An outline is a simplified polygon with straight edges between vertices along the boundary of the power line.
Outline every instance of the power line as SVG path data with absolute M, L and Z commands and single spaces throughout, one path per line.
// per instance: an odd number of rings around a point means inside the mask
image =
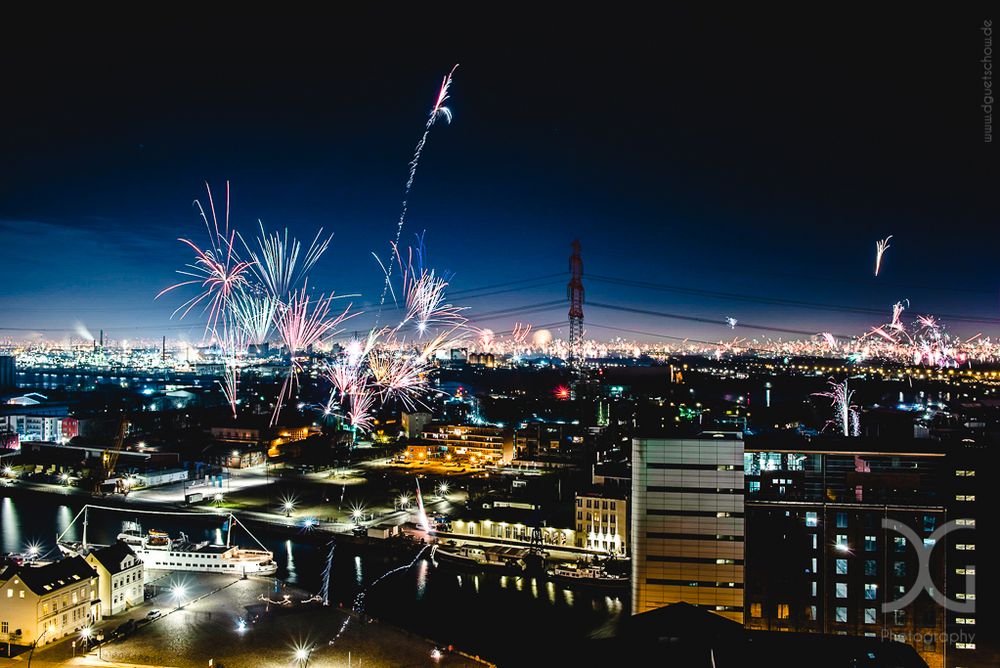
M 886 309 L 877 309 L 854 306 L 831 304 L 728 292 L 657 283 L 599 275 L 590 275 L 588 279 L 611 284 L 632 287 L 725 300 L 741 301 L 769 305 L 785 306 L 809 309 L 870 315 L 886 315 Z M 943 320 L 971 323 L 1000 325 L 1000 318 L 941 313 L 935 315 Z

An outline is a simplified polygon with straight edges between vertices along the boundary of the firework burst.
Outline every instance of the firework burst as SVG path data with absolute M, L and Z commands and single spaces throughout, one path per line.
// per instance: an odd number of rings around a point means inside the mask
M 834 409 L 834 418 L 829 421 L 828 425 L 836 426 L 844 436 L 858 436 L 860 432 L 860 419 L 857 407 L 852 402 L 854 391 L 848 389 L 848 382 L 845 378 L 844 382 L 838 383 L 833 380 L 829 381 L 830 390 L 826 392 L 814 393 L 814 396 L 820 396 L 830 398 Z
M 194 261 L 176 273 L 192 278 L 170 286 L 158 293 L 156 298 L 174 290 L 189 285 L 199 285 L 201 292 L 184 303 L 174 311 L 174 315 L 180 312 L 183 319 L 195 306 L 202 304 L 208 315 L 206 334 L 214 330 L 229 301 L 235 293 L 248 283 L 248 272 L 254 263 L 239 259 L 234 248 L 235 232 L 229 230 L 229 184 L 227 180 L 226 187 L 226 207 L 224 225 L 220 228 L 210 187 L 206 183 L 211 221 L 198 199 L 194 202 L 205 224 L 210 243 L 208 247 L 202 248 L 189 239 L 178 239 L 196 253 Z

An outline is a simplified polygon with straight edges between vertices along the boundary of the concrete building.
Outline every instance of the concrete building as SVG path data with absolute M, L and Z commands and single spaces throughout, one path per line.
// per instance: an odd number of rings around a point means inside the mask
M 402 430 L 404 436 L 409 439 L 414 439 L 419 437 L 426 427 L 432 420 L 432 414 L 427 412 L 404 412 L 401 414 Z
M 512 461 L 514 454 L 513 434 L 508 430 L 495 427 L 483 427 L 463 425 L 438 425 L 429 425 L 421 434 L 423 443 L 417 446 L 408 446 L 407 455 L 418 458 L 437 458 L 467 461 L 476 465 L 506 463 Z
M 111 545 L 87 554 L 86 560 L 98 575 L 102 616 L 109 616 L 117 614 L 142 603 L 144 599 L 144 573 L 142 560 L 138 558 L 129 546 L 121 542 Z
M 0 575 L 0 639 L 19 645 L 44 644 L 75 634 L 101 618 L 101 605 L 98 593 L 99 577 L 92 567 L 81 557 L 71 557 L 46 566 L 11 568 Z
M 734 621 L 743 622 L 744 558 L 745 523 L 743 506 L 744 480 L 743 470 L 744 446 L 740 432 L 706 432 L 692 439 L 634 438 L 632 453 L 632 603 L 633 615 L 674 603 L 685 602 L 717 613 Z
M 947 522 L 941 474 L 947 460 L 941 444 L 928 441 L 827 437 L 786 439 L 761 436 L 747 441 L 745 457 L 747 544 L 746 626 L 752 629 L 837 634 L 899 640 L 912 646 L 931 668 L 945 667 L 945 610 L 924 593 L 897 610 L 892 603 L 919 586 L 924 569 L 936 584 L 946 582 L 945 549 L 933 549 L 940 537 L 934 533 Z M 921 544 L 912 546 L 906 534 L 883 526 L 887 522 L 898 523 L 914 533 Z M 931 559 L 923 565 L 916 551 L 930 549 Z M 946 542 L 964 542 L 964 531 L 947 536 Z M 966 666 L 965 661 L 946 665 Z
M 576 493 L 575 507 L 576 527 L 576 546 L 602 553 L 617 556 L 625 556 L 628 552 L 628 503 L 624 494 L 603 490 Z

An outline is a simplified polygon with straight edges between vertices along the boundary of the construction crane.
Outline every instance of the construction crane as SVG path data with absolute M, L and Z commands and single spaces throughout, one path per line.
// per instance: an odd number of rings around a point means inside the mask
M 129 424 L 127 414 L 127 412 L 123 410 L 121 414 L 117 433 L 112 448 L 106 450 L 102 453 L 101 470 L 101 474 L 97 482 L 97 491 L 103 493 L 107 493 L 106 486 L 109 480 L 114 477 L 117 465 L 127 432 Z M 122 491 L 120 485 L 116 481 L 113 492 Z

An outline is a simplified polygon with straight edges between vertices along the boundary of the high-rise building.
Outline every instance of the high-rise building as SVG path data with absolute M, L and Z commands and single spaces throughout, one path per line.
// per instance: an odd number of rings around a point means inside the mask
M 744 443 L 740 432 L 705 432 L 694 438 L 634 438 L 632 453 L 632 609 L 635 614 L 683 601 L 742 623 L 744 615 Z
M 15 365 L 15 359 L 13 356 L 5 355 L 0 357 L 0 390 L 10 389 L 14 388 L 16 384 Z

